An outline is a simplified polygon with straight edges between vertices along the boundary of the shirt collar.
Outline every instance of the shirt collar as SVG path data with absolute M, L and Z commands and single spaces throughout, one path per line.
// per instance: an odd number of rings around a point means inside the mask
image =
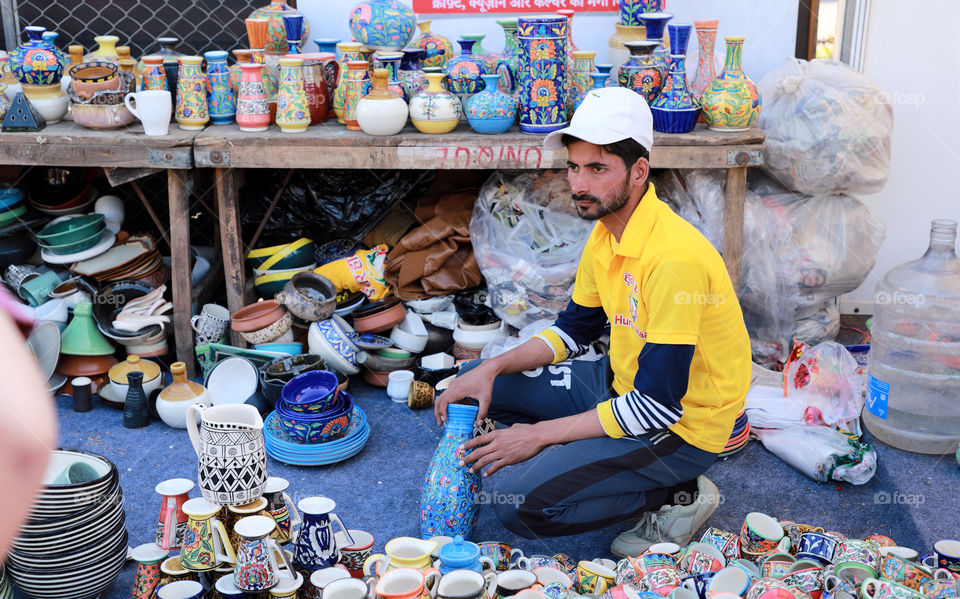
M 648 189 L 630 217 L 619 242 L 615 238 L 600 222 L 601 230 L 606 237 L 613 253 L 629 257 L 639 258 L 645 247 L 655 222 L 658 209 L 661 203 L 657 196 L 654 184 L 648 181 Z

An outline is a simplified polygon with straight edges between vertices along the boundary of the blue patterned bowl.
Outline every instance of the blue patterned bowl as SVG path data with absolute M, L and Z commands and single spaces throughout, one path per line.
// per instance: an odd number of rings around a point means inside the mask
M 281 429 L 289 440 L 296 443 L 309 444 L 324 443 L 338 439 L 346 435 L 350 424 L 350 416 L 353 410 L 353 400 L 349 393 L 341 392 L 336 395 L 340 401 L 340 408 L 321 414 L 304 414 L 290 410 L 282 399 L 278 402 L 275 410 Z
M 651 106 L 650 108 L 653 119 L 653 127 L 655 131 L 666 133 L 687 133 L 693 130 L 695 127 L 701 111 L 700 108 L 680 110 L 670 110 L 658 108 Z
M 316 370 L 303 373 L 292 378 L 284 387 L 281 393 L 281 397 L 285 406 L 295 412 L 307 414 L 321 414 L 331 411 L 338 403 L 337 391 L 338 381 L 336 374 L 325 370 Z

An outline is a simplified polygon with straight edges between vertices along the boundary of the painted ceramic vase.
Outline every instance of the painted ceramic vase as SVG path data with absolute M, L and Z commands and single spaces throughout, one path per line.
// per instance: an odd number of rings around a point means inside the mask
M 666 133 L 687 133 L 695 127 L 700 111 L 700 105 L 687 87 L 685 65 L 685 52 L 691 26 L 670 24 L 671 53 L 666 80 L 660 93 L 651 105 L 654 130 Z
M 741 62 L 744 37 L 726 37 L 727 48 L 724 69 L 720 76 L 714 79 L 702 95 L 704 120 L 711 129 L 722 131 L 742 131 L 754 124 L 762 108 L 762 100 L 756 86 L 743 72 Z
M 163 57 L 156 55 L 142 57 L 144 68 L 142 78 L 141 89 L 146 90 L 169 90 L 166 76 L 166 72 L 163 66 Z
M 643 13 L 656 12 L 660 12 L 664 10 L 664 0 L 619 0 L 619 6 L 620 24 L 628 26 L 637 26 L 641 25 L 640 17 Z
M 280 73 L 280 84 L 277 96 L 277 103 L 276 124 L 286 133 L 300 133 L 305 132 L 311 121 L 311 116 L 304 86 L 302 59 L 286 57 L 279 59 Z
M 262 79 L 263 65 L 255 63 L 242 63 L 240 67 L 242 75 L 238 87 L 236 121 L 241 130 L 251 132 L 264 131 L 268 128 L 271 119 L 269 107 Z
M 387 136 L 394 135 L 400 132 L 406 124 L 409 112 L 407 102 L 389 86 L 389 73 L 387 69 L 380 68 L 374 70 L 373 84 L 369 93 L 359 100 L 356 110 L 357 123 L 364 133 L 374 136 Z
M 173 37 L 159 37 L 156 41 L 160 45 L 160 49 L 150 54 L 162 57 L 163 66 L 166 73 L 166 78 L 168 86 L 167 90 L 176 91 L 177 78 L 179 67 L 178 58 L 183 55 L 176 51 L 175 47 L 179 42 L 179 38 Z M 142 56 L 134 70 L 138 83 L 142 85 L 142 79 L 146 66 Z
M 241 68 L 241 64 L 252 62 L 252 55 L 250 49 L 234 49 L 232 52 L 234 56 L 235 64 L 229 67 L 229 76 L 230 84 L 235 94 L 238 92 L 239 85 L 242 73 Z
M 188 517 L 184 535 L 184 542 L 180 549 L 180 564 L 183 569 L 195 572 L 204 572 L 214 570 L 223 562 L 236 562 L 234 548 L 230 545 L 228 532 L 219 517 L 222 510 L 221 506 L 199 497 L 186 501 L 183 508 Z
M 565 96 L 568 100 L 567 103 L 568 115 L 572 113 L 572 108 L 570 100 L 570 90 L 572 82 L 572 75 L 574 67 L 574 63 L 573 52 L 577 49 L 573 43 L 572 28 L 575 11 L 571 9 L 559 9 L 555 13 L 567 19 L 567 33 L 566 52 L 567 76 L 564 89 Z
M 128 388 L 124 403 L 124 407 L 122 424 L 126 428 L 136 429 L 146 427 L 149 423 L 149 414 L 147 408 L 147 398 L 142 385 L 143 379 L 143 372 L 128 372 L 127 379 Z
M 28 41 L 18 46 L 10 55 L 10 64 L 13 75 L 20 83 L 30 85 L 50 85 L 60 82 L 64 71 L 64 65 L 61 52 L 41 39 L 46 28 L 34 26 L 28 26 L 23 29 L 27 33 Z
M 485 84 L 484 90 L 470 97 L 466 102 L 464 112 L 467 120 L 471 128 L 478 133 L 489 134 L 498 134 L 507 132 L 515 123 L 517 114 L 517 100 L 497 87 L 499 76 L 495 74 L 482 76 Z
M 201 130 L 210 119 L 207 102 L 206 81 L 201 69 L 203 58 L 199 56 L 184 56 L 180 60 L 175 114 L 175 118 L 182 130 Z
M 421 58 L 426 52 L 420 48 L 408 48 L 403 51 L 403 57 L 399 66 L 398 76 L 405 92 L 405 96 L 410 99 L 427 87 L 427 80 L 424 72 L 421 66 Z
M 520 55 L 517 18 L 506 18 L 495 21 L 503 29 L 505 42 L 500 64 L 497 71 L 500 76 L 498 86 L 501 91 L 517 96 L 519 91 Z
M 304 18 L 302 14 L 296 13 L 286 13 L 282 15 L 287 43 L 287 52 L 290 54 L 298 54 L 302 52 L 304 36 Z
M 277 526 L 271 517 L 260 515 L 243 517 L 233 527 L 238 537 L 236 549 L 236 561 L 233 568 L 234 583 L 238 589 L 250 593 L 263 591 L 275 587 L 279 581 L 279 556 L 288 573 L 292 570 L 291 565 L 274 540 L 268 536 Z
M 482 90 L 484 85 L 482 76 L 489 73 L 486 66 L 486 61 L 472 53 L 472 49 L 475 44 L 474 40 L 461 39 L 457 41 L 461 47 L 461 54 L 450 60 L 444 68 L 447 77 L 446 81 L 447 89 L 457 95 L 464 103 L 469 96 Z
M 668 23 L 673 17 L 672 13 L 660 12 L 655 13 L 644 13 L 640 17 L 646 29 L 646 39 L 658 42 L 659 46 L 654 50 L 654 54 L 662 60 L 668 67 L 668 57 L 671 53 L 667 45 L 668 41 L 664 39 L 664 32 Z
M 414 96 L 411 100 L 409 105 L 411 121 L 420 132 L 437 134 L 448 133 L 456 128 L 459 122 L 462 109 L 461 101 L 456 96 L 445 89 L 443 81 L 446 76 L 442 73 L 429 73 L 425 74 L 428 82 L 427 89 Z
M 47 124 L 54 124 L 67 117 L 70 100 L 57 82 L 49 85 L 36 85 L 22 84 L 22 91 L 36 112 L 42 116 Z
M 349 130 L 361 130 L 356 118 L 356 110 L 359 100 L 369 92 L 371 85 L 368 68 L 368 63 L 364 61 L 348 61 L 347 66 L 347 72 L 343 79 L 345 83 L 342 109 L 344 122 Z
M 565 127 L 567 123 L 566 100 L 564 92 L 567 77 L 566 64 L 567 18 L 562 16 L 519 17 L 518 30 L 521 52 L 521 89 L 519 97 L 519 123 L 521 131 L 532 133 L 547 133 Z
M 644 26 L 628 26 L 619 24 L 615 24 L 615 33 L 609 38 L 608 45 L 608 59 L 610 62 L 613 75 L 611 80 L 615 82 L 617 77 L 616 76 L 621 66 L 626 63 L 630 55 L 625 43 L 629 41 L 642 41 L 647 39 Z
M 398 0 L 367 0 L 356 5 L 349 14 L 349 24 L 354 40 L 375 50 L 388 50 L 399 51 L 409 43 L 415 30 L 416 20 L 415 14 L 408 5 Z
M 287 36 L 282 17 L 286 14 L 298 14 L 296 10 L 287 5 L 283 0 L 271 0 L 270 5 L 254 10 L 249 14 L 248 18 L 268 20 L 265 45 L 260 47 L 272 54 L 286 54 L 288 51 Z M 304 21 L 301 40 L 309 38 L 309 26 Z
M 348 543 L 354 542 L 339 517 L 333 511 L 336 506 L 334 500 L 324 497 L 308 497 L 299 501 L 297 505 L 302 517 L 302 523 L 296 539 L 293 554 L 295 567 L 307 570 L 316 570 L 332 566 L 339 561 L 340 553 L 333 525 L 335 522 L 342 531 L 346 532 Z
M 633 90 L 643 96 L 649 105 L 657 98 L 663 86 L 666 74 L 666 68 L 662 61 L 653 54 L 658 42 L 651 40 L 645 41 L 627 42 L 627 46 L 631 53 L 630 59 L 621 67 L 618 78 L 618 82 L 621 87 Z
M 331 53 L 319 53 L 290 54 L 285 58 L 298 58 L 302 60 L 303 83 L 311 118 L 311 125 L 323 123 L 329 118 L 334 82 L 338 66 L 335 56 Z
M 338 38 L 317 38 L 312 41 L 317 47 L 317 51 L 321 53 L 333 53 L 336 58 L 338 44 L 340 44 L 342 40 Z
M 482 46 L 482 41 L 486 36 L 483 34 L 463 34 L 460 39 L 474 41 L 472 52 L 474 56 L 483 61 L 488 73 L 492 73 L 496 71 L 497 66 L 500 60 L 500 56 L 495 53 L 488 50 Z
M 451 41 L 447 38 L 441 35 L 436 34 L 430 31 L 430 26 L 433 20 L 424 20 L 416 23 L 420 33 L 410 44 L 410 48 L 417 48 L 424 51 L 424 55 L 421 59 L 422 65 L 426 67 L 444 67 L 449 60 L 454 57 L 454 47 Z
M 234 122 L 236 114 L 236 97 L 229 80 L 230 74 L 227 65 L 227 51 L 211 51 L 204 54 L 207 62 L 206 89 L 210 120 L 215 125 L 224 125 Z
M 458 464 L 463 452 L 458 448 L 473 437 L 474 424 L 478 411 L 477 406 L 450 404 L 447 409 L 447 417 L 444 433 L 427 470 L 420 502 L 421 538 L 427 539 L 434 536 L 443 535 L 454 537 L 459 535 L 468 541 L 472 536 L 479 514 L 479 500 L 481 492 L 481 478 L 479 473 L 472 473 L 464 466 Z
M 59 36 L 59 33 L 54 31 L 44 31 L 41 36 L 41 40 L 59 52 L 60 56 L 60 61 L 64 68 L 64 73 L 68 72 L 70 64 L 70 60 L 68 55 L 59 50 L 56 45 L 56 41 Z
M 405 55 L 401 52 L 379 51 L 374 54 L 374 58 L 377 68 L 381 68 L 386 70 L 388 74 L 387 85 L 388 89 L 406 102 L 409 98 L 399 78 L 399 65 Z
M 363 50 L 363 45 L 355 42 L 345 42 L 337 45 L 340 51 L 340 58 L 338 75 L 334 93 L 332 107 L 340 123 L 344 123 L 343 116 L 343 105 L 344 95 L 347 84 L 346 80 L 347 66 L 347 62 L 366 60 Z
M 94 51 L 87 54 L 84 59 L 86 61 L 106 61 L 118 65 L 119 57 L 116 46 L 119 41 L 119 37 L 112 35 L 94 36 L 94 41 L 98 44 L 98 48 Z
M 570 75 L 570 92 L 568 96 L 568 112 L 571 117 L 575 109 L 580 103 L 586 92 L 593 88 L 593 82 L 591 75 L 595 70 L 594 60 L 596 55 L 596 51 L 581 51 L 579 50 L 574 52 L 574 67 Z
M 694 22 L 697 36 L 699 50 L 697 74 L 690 87 L 696 98 L 700 99 L 704 91 L 716 77 L 715 58 L 715 43 L 719 20 L 702 20 Z
M 591 72 L 592 89 L 601 89 L 607 87 L 609 80 L 609 73 Z M 579 107 L 586 95 L 585 93 L 579 100 L 575 109 Z

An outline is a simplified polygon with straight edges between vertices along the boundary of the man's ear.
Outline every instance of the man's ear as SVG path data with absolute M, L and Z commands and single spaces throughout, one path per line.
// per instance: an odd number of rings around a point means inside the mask
M 650 171 L 650 166 L 648 160 L 645 158 L 639 158 L 632 167 L 630 172 L 631 182 L 634 186 L 642 186 L 647 182 Z

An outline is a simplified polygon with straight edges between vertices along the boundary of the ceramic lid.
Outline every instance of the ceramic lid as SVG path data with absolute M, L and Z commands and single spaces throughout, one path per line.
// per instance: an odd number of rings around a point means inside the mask
M 153 563 L 160 562 L 168 556 L 169 551 L 163 549 L 154 542 L 143 544 L 138 546 L 131 551 L 131 557 L 136 561 L 142 563 Z
M 155 486 L 155 492 L 165 496 L 173 496 L 188 493 L 196 486 L 192 480 L 183 478 L 175 478 L 162 481 Z
M 233 527 L 237 534 L 248 539 L 255 539 L 264 537 L 272 532 L 276 526 L 276 521 L 266 516 L 256 515 L 240 518 Z
M 182 511 L 189 516 L 205 517 L 213 515 L 220 511 L 221 506 L 210 502 L 201 497 L 188 499 L 182 506 Z
M 143 360 L 137 355 L 128 355 L 126 361 L 117 364 L 110 368 L 108 375 L 111 380 L 120 384 L 128 384 L 127 376 L 132 372 L 139 372 L 143 373 L 143 382 L 147 382 L 152 380 L 160 375 L 161 370 L 159 365 L 149 360 Z
M 476 563 L 480 555 L 479 547 L 475 544 L 464 540 L 462 536 L 456 535 L 452 542 L 448 543 L 441 548 L 439 552 L 439 557 L 444 566 L 452 568 L 468 568 Z

